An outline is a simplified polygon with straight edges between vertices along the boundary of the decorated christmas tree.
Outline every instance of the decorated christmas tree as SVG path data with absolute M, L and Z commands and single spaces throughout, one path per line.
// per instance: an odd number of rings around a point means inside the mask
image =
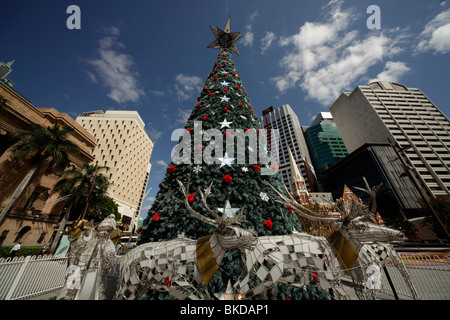
M 250 230 L 259 236 L 291 234 L 302 229 L 292 209 L 274 201 L 274 194 L 265 181 L 280 190 L 284 190 L 282 179 L 270 152 L 276 143 L 275 138 L 263 130 L 251 104 L 241 76 L 232 59 L 232 52 L 239 54 L 234 42 L 241 37 L 238 32 L 232 33 L 230 29 L 230 18 L 224 29 L 211 27 L 217 39 L 208 47 L 219 48 L 219 54 L 188 119 L 164 178 L 159 185 L 160 189 L 144 223 L 140 236 L 139 244 L 166 241 L 178 238 L 198 239 L 215 231 L 213 227 L 195 218 L 186 208 L 182 201 L 187 196 L 191 207 L 205 217 L 211 216 L 201 202 L 201 193 L 211 187 L 207 200 L 208 207 L 222 214 L 231 214 L 244 207 L 243 212 L 247 221 L 240 224 L 242 228 Z M 226 292 L 228 283 L 233 283 L 242 275 L 243 263 L 239 248 L 227 251 L 221 266 L 208 285 L 208 291 L 216 296 Z M 313 292 L 302 289 L 279 288 L 276 295 L 272 298 L 283 299 L 287 297 L 294 299 L 320 297 Z M 139 298 L 146 299 L 160 299 L 171 298 L 168 294 L 149 291 Z M 186 196 L 180 186 L 178 180 L 188 189 Z

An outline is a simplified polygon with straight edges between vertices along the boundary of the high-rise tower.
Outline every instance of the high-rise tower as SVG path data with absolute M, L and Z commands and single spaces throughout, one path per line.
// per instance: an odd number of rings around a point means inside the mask
M 288 104 L 284 104 L 280 108 L 276 109 L 270 108 L 265 110 L 260 118 L 261 125 L 267 130 L 269 137 L 269 141 L 272 145 L 278 142 L 279 156 L 280 165 L 279 169 L 282 175 L 284 183 L 291 190 L 292 185 L 289 152 L 290 149 L 295 160 L 298 163 L 300 172 L 304 179 L 308 190 L 314 191 L 316 184 L 316 174 L 309 154 L 308 149 L 299 120 L 297 116 Z M 270 131 L 277 128 L 279 135 L 279 141 L 272 141 L 275 137 L 270 137 Z
M 401 84 L 384 81 L 375 81 L 366 86 L 358 86 L 351 92 L 344 93 L 335 101 L 330 110 L 347 148 L 351 153 L 367 142 L 380 143 L 385 143 L 389 141 L 398 145 L 403 151 L 409 165 L 429 195 L 450 197 L 450 121 L 426 95 L 419 89 L 407 87 Z
M 137 224 L 151 168 L 150 159 L 153 150 L 154 142 L 146 131 L 144 122 L 136 111 L 109 111 L 104 112 L 100 110 L 82 114 L 75 120 L 97 139 L 97 147 L 94 151 L 94 164 L 111 168 L 106 174 L 111 184 L 107 194 L 119 204 L 119 212 L 122 216 L 122 221 L 130 225 L 130 232 Z

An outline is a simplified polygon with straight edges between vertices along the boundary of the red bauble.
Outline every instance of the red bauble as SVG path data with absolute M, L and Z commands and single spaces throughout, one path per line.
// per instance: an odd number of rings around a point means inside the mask
M 319 278 L 318 279 L 318 275 L 316 271 L 313 271 L 312 273 L 312 277 L 314 282 L 318 282 Z
M 227 131 L 223 134 L 227 137 L 230 137 L 231 135 L 231 133 Z
M 200 107 L 201 106 L 198 102 L 196 105 L 196 107 Z
M 190 128 L 185 129 L 190 132 L 192 132 L 192 129 Z
M 239 107 L 243 107 L 243 103 L 239 103 L 238 106 Z
M 191 204 L 192 203 L 195 201 L 195 194 L 189 194 L 188 196 L 188 200 Z
M 229 108 L 225 107 L 224 106 L 223 111 L 227 112 L 225 111 L 228 111 L 228 109 Z
M 155 223 L 156 222 L 158 221 L 160 217 L 160 213 L 157 213 L 153 215 L 152 219 Z
M 253 165 L 253 167 L 256 171 L 260 171 L 261 169 L 262 168 L 258 165 Z
M 224 182 L 226 183 L 230 183 L 232 181 L 232 177 L 229 175 L 225 175 L 223 178 Z
M 293 211 L 292 207 L 288 206 L 286 206 L 286 209 L 288 209 L 288 211 L 292 213 Z
M 236 86 L 235 89 L 238 90 L 241 88 L 238 86 Z
M 207 116 L 203 116 L 203 120 L 207 120 L 209 118 Z
M 174 166 L 170 166 L 169 168 L 169 172 L 173 173 L 176 169 L 176 167 Z
M 199 145 L 197 148 L 197 150 L 202 150 L 205 148 L 203 146 Z
M 269 219 L 268 219 L 264 222 L 264 226 L 269 229 L 272 229 L 273 225 L 272 221 Z
M 211 93 L 208 93 L 208 96 L 211 96 L 209 97 L 213 96 L 213 93 L 209 92 Z
M 247 127 L 244 131 L 246 132 L 250 131 L 249 127 L 248 129 Z

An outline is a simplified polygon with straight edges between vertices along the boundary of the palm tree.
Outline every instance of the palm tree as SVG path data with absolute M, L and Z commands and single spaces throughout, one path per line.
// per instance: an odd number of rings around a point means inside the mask
M 40 167 L 48 161 L 48 167 L 52 169 L 59 167 L 65 168 L 69 164 L 68 153 L 71 152 L 77 153 L 81 150 L 76 144 L 68 139 L 68 135 L 73 131 L 71 128 L 61 128 L 55 120 L 53 127 L 44 127 L 38 124 L 32 124 L 30 130 L 20 130 L 13 134 L 13 139 L 20 140 L 12 149 L 14 154 L 13 159 L 19 163 L 29 158 L 31 168 L 14 192 L 8 203 L 0 214 L 0 225 L 14 203 L 26 188 L 33 176 Z
M 59 238 L 60 233 L 64 228 L 67 222 L 70 218 L 77 219 L 82 218 L 82 216 L 87 209 L 87 202 L 105 195 L 109 185 L 108 179 L 102 174 L 97 172 L 104 170 L 108 171 L 109 167 L 93 165 L 85 163 L 81 170 L 73 167 L 57 174 L 62 178 L 55 185 L 51 192 L 52 194 L 57 193 L 63 196 L 70 195 L 65 212 L 65 214 L 59 225 L 58 232 L 50 250 L 51 251 L 56 248 Z

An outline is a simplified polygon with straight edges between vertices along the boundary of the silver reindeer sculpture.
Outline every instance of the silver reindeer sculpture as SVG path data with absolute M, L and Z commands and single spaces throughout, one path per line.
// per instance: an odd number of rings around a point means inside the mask
M 234 226 L 246 220 L 243 214 L 244 207 L 231 217 L 222 216 L 207 206 L 206 199 L 211 189 L 211 184 L 204 194 L 200 191 L 202 204 L 213 218 L 206 217 L 193 210 L 188 201 L 188 193 L 182 183 L 178 181 L 185 197 L 182 201 L 190 214 L 202 221 L 215 227 L 216 231 L 212 234 L 196 240 L 181 238 L 163 242 L 155 242 L 143 244 L 132 250 L 121 258 L 120 265 L 120 275 L 119 284 L 115 299 L 123 299 L 130 300 L 138 298 L 142 293 L 148 290 L 153 290 L 167 293 L 179 300 L 189 299 L 193 300 L 202 299 L 212 299 L 205 288 L 222 263 L 226 250 L 238 248 L 252 250 L 257 241 L 257 236 L 250 231 Z
M 316 222 L 331 222 L 337 224 L 341 227 L 327 238 L 328 243 L 339 258 L 342 265 L 342 269 L 351 275 L 355 291 L 360 300 L 373 300 L 381 287 L 381 269 L 385 268 L 390 263 L 399 271 L 411 293 L 414 299 L 418 299 L 418 295 L 412 283 L 409 275 L 400 257 L 392 245 L 393 241 L 401 239 L 405 237 L 400 231 L 373 223 L 377 214 L 376 194 L 382 184 L 371 189 L 365 177 L 362 177 L 367 188 L 356 188 L 367 193 L 371 200 L 371 209 L 356 200 L 347 205 L 342 199 L 338 201 L 336 208 L 340 213 L 342 217 L 326 217 L 310 210 L 296 201 L 290 192 L 286 190 L 288 197 L 284 196 L 275 188 L 266 182 L 277 195 L 277 202 L 290 206 L 298 216 Z

